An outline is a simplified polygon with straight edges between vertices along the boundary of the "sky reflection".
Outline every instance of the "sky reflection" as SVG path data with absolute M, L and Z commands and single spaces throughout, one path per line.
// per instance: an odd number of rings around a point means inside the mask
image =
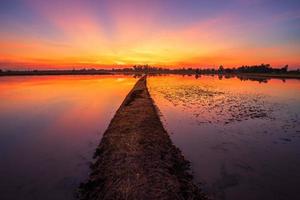
M 0 186 L 0 199 L 42 199 L 46 200 L 61 199 L 73 199 L 74 192 L 80 182 L 87 178 L 89 163 L 97 145 L 100 141 L 102 135 L 115 112 L 135 82 L 134 78 L 119 76 L 45 76 L 41 77 L 0 77 L 0 97 L 1 101 L 0 108 L 0 173 L 1 177 Z
M 272 79 L 267 82 L 261 83 L 257 81 L 242 81 L 237 78 L 221 79 L 217 76 L 202 76 L 197 79 L 191 76 L 175 76 L 151 77 L 148 82 L 150 88 L 150 92 L 163 116 L 164 124 L 171 136 L 172 140 L 182 151 L 187 159 L 191 161 L 193 171 L 197 180 L 203 182 L 202 186 L 209 195 L 217 199 L 243 199 L 247 200 L 266 199 L 296 199 L 300 198 L 298 190 L 300 169 L 300 113 L 300 84 L 299 80 L 286 80 Z

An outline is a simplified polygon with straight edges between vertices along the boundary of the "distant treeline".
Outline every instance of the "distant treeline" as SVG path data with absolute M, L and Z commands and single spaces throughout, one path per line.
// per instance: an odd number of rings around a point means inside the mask
M 268 64 L 262 64 L 260 65 L 247 66 L 243 66 L 236 68 L 226 68 L 221 65 L 218 69 L 212 68 L 183 68 L 171 69 L 167 68 L 157 67 L 146 65 L 136 65 L 131 68 L 113 69 L 112 70 L 112 71 L 117 72 L 132 72 L 153 73 L 165 73 L 186 74 L 229 74 L 234 73 L 232 74 L 241 73 L 267 73 L 278 74 L 295 73 L 299 73 L 300 75 L 300 69 L 296 70 L 288 70 L 288 65 L 285 66 L 281 68 L 274 68 L 272 67 Z
M 23 71 L 17 70 L 1 70 L 0 68 L 0 75 L 10 76 L 23 75 L 95 75 L 100 74 L 98 75 L 107 74 L 111 74 L 111 70 L 97 69 L 87 69 L 83 68 L 85 69 L 61 70 L 21 70 Z
M 84 69 L 60 70 L 27 70 L 23 71 L 13 70 L 0 70 L 0 75 L 86 75 L 101 74 L 124 73 L 130 73 L 137 74 L 146 73 L 151 74 L 149 73 L 156 74 L 254 74 L 252 73 L 261 74 L 295 74 L 300 75 L 300 69 L 294 70 L 289 70 L 287 65 L 281 68 L 274 68 L 267 64 L 260 64 L 262 65 L 244 66 L 233 68 L 226 68 L 221 65 L 218 69 L 212 68 L 179 68 L 173 69 L 158 67 L 147 65 L 134 65 L 133 67 L 123 68 L 101 69 L 96 69 L 92 68 L 88 69 L 82 68 Z

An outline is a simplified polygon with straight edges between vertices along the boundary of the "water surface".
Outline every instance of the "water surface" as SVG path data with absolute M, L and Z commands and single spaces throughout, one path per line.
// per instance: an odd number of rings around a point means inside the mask
M 0 199 L 7 200 L 18 200 L 22 199 L 31 200 L 41 199 L 45 200 L 74 199 L 74 192 L 80 182 L 87 178 L 89 171 L 88 166 L 94 151 L 111 119 L 119 106 L 136 81 L 132 78 L 121 76 L 52 76 L 0 77 L 0 178 Z
M 216 199 L 241 199 L 245 200 L 268 199 L 300 199 L 299 187 L 300 183 L 300 80 L 288 80 L 253 78 L 249 79 L 212 76 L 203 76 L 199 77 L 189 76 L 174 76 L 151 77 L 148 81 L 150 92 L 161 112 L 164 123 L 173 141 L 182 151 L 187 159 L 191 161 L 193 172 L 197 181 L 201 181 L 202 187 L 210 196 Z

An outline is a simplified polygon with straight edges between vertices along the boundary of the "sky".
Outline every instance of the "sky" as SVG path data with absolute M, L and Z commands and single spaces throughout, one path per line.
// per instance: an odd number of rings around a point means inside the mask
M 146 64 L 170 68 L 183 67 L 216 67 L 220 65 L 231 67 L 268 63 L 276 67 L 281 67 L 287 64 L 292 68 L 300 68 L 300 0 L 154 0 L 0 0 L 0 69 L 41 69 L 95 67 L 108 68 L 129 66 L 137 64 Z

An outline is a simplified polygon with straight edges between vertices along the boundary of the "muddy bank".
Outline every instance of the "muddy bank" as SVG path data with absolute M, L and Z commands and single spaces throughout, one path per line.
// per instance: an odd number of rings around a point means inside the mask
M 132 90 L 128 95 L 116 113 L 104 135 L 95 153 L 95 162 L 91 166 L 91 173 L 88 181 L 80 186 L 79 198 L 92 200 L 97 199 L 159 199 L 206 199 L 198 188 L 192 181 L 192 177 L 189 171 L 189 162 L 184 159 L 179 149 L 174 146 L 171 141 L 161 122 L 147 88 L 146 83 L 146 77 L 142 77 L 136 84 Z

